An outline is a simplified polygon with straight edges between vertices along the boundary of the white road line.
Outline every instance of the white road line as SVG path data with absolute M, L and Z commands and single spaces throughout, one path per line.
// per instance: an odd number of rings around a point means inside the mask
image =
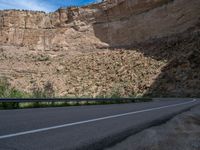
M 193 99 L 192 101 L 181 103 L 175 104 L 159 107 L 152 108 L 138 111 L 131 112 L 120 114 L 108 116 L 99 118 L 93 119 L 82 121 L 60 125 L 49 127 L 38 129 L 27 131 L 11 134 L 5 135 L 1 135 L 0 138 L 1 139 L 9 138 L 23 135 L 36 133 L 45 131 L 50 130 L 61 128 L 72 126 L 83 124 L 87 123 L 94 122 L 98 121 L 103 120 L 114 118 L 116 118 L 124 116 L 136 114 L 140 113 L 147 112 L 155 110 L 158 110 L 171 107 L 179 106 L 184 105 L 195 102 L 196 100 L 197 99 Z

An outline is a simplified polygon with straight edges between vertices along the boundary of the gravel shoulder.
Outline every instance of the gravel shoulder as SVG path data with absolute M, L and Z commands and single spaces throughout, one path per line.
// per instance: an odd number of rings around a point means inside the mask
M 200 105 L 198 105 L 190 110 L 179 115 L 178 115 L 169 121 L 164 124 L 147 129 L 139 133 L 128 138 L 120 143 L 117 144 L 112 147 L 105 149 L 108 150 L 162 150 L 199 150 L 200 148 Z

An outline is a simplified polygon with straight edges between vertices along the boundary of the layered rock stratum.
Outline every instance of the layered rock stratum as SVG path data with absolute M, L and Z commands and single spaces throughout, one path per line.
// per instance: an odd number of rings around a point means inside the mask
M 199 96 L 200 92 L 200 51 L 200 1 L 195 0 L 108 0 L 101 3 L 80 7 L 61 8 L 56 11 L 51 13 L 37 12 L 36 11 L 6 10 L 0 11 L 0 76 L 7 78 L 12 86 L 24 91 L 31 92 L 34 87 L 43 87 L 47 82 L 51 82 L 53 86 L 57 96 L 82 97 L 93 97 L 118 95 L 121 96 Z

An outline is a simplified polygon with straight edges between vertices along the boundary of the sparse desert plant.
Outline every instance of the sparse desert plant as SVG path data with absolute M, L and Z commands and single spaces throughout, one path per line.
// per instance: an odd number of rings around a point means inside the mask
M 120 92 L 118 91 L 113 91 L 110 96 L 112 98 L 118 98 L 122 97 Z
M 53 85 L 50 81 L 48 81 L 44 84 L 43 88 L 40 87 L 36 85 L 32 88 L 32 96 L 35 98 L 51 98 L 55 97 L 55 93 Z
M 29 95 L 24 92 L 22 92 L 18 90 L 13 87 L 10 86 L 10 83 L 9 83 L 7 78 L 5 77 L 1 77 L 0 80 L 0 98 L 18 98 L 29 97 L 27 96 Z
M 5 77 L 1 77 L 0 80 L 0 98 L 21 98 L 28 97 L 28 94 L 22 92 L 12 87 L 11 88 L 7 78 Z M 15 102 L 2 102 L 1 104 L 0 102 L 0 107 L 8 109 L 17 108 L 19 108 L 19 103 Z
M 1 77 L 0 80 L 0 97 L 2 98 L 6 96 L 8 92 L 9 86 L 10 86 L 6 77 Z
M 46 97 L 51 98 L 55 97 L 55 91 L 53 85 L 53 83 L 49 81 L 47 81 L 44 86 L 44 92 L 46 96 Z
M 116 87 L 112 89 L 108 97 L 107 95 L 106 97 L 113 98 L 119 98 L 123 97 L 121 91 L 120 90 L 120 86 L 116 86 Z
M 39 87 L 35 85 L 32 89 L 32 97 L 37 98 L 44 98 L 45 96 L 43 91 L 42 88 Z
M 47 61 L 51 58 L 47 55 L 46 55 L 40 54 L 42 55 L 37 56 L 36 60 L 39 61 Z

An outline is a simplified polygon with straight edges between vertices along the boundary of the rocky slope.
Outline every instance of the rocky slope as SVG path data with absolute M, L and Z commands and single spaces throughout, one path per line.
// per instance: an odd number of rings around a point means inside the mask
M 12 10 L 0 11 L 0 76 L 8 78 L 12 86 L 16 87 L 21 90 L 30 91 L 35 87 L 41 87 L 48 82 L 52 83 L 57 95 L 94 97 L 101 96 L 110 96 L 114 95 L 123 96 L 148 95 L 161 96 L 199 96 L 200 87 L 196 84 L 200 81 L 198 60 L 200 47 L 199 35 L 200 13 L 200 1 L 192 0 L 190 1 L 184 0 L 108 0 L 101 3 L 78 8 L 74 7 L 68 8 L 62 8 L 52 13 Z M 190 72 L 194 72 L 192 76 Z

